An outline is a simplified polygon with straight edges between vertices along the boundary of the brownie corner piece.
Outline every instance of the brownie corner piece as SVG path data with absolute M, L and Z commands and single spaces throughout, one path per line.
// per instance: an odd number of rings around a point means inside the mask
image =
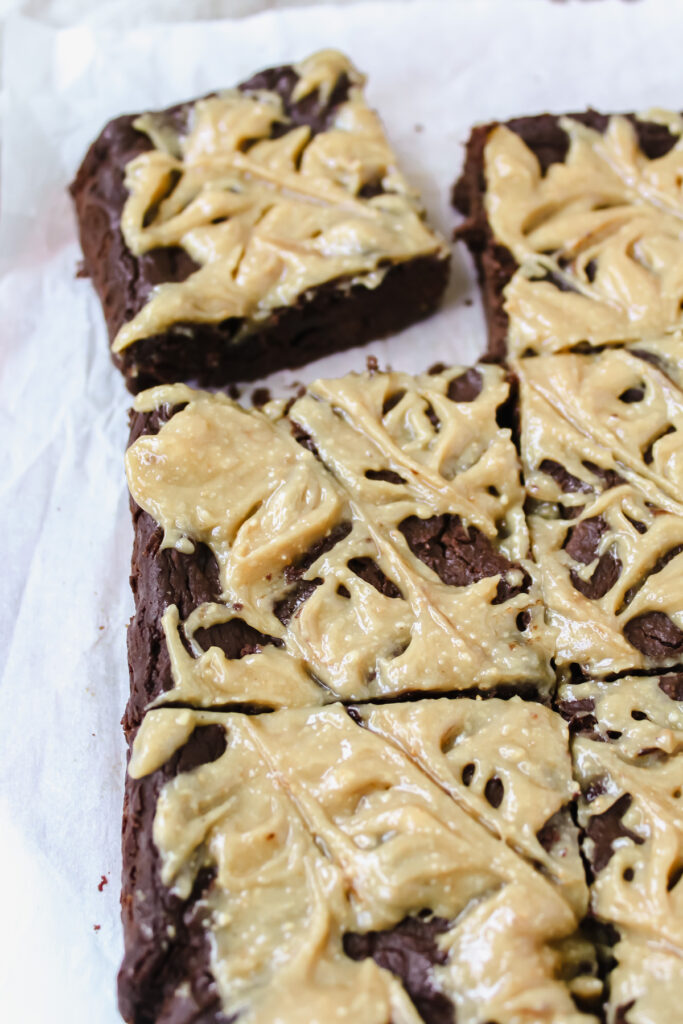
M 646 339 L 648 348 L 655 353 L 660 342 L 683 327 L 680 309 L 681 291 L 672 278 L 681 246 L 678 230 L 682 207 L 675 183 L 683 167 L 680 116 L 660 111 L 642 115 L 605 115 L 591 109 L 566 115 L 542 114 L 475 126 L 467 143 L 464 169 L 452 192 L 453 205 L 466 219 L 455 232 L 472 252 L 482 290 L 488 326 L 488 358 L 498 361 L 511 357 L 636 344 Z M 678 360 L 683 349 L 679 339 Z
M 363 98 L 363 77 L 342 54 L 325 50 L 295 65 L 269 69 L 237 87 L 161 111 L 111 120 L 90 148 L 71 186 L 86 269 L 101 299 L 114 361 L 133 393 L 155 384 L 187 380 L 213 386 L 260 377 L 397 331 L 435 311 L 448 281 L 450 248 L 426 223 L 419 198 L 399 170 L 378 117 Z
M 339 1006 L 362 1021 L 384 1024 L 399 1020 L 443 1024 L 458 1019 L 504 1020 L 508 1004 L 530 1019 L 595 1021 L 576 1009 L 568 982 L 575 974 L 578 923 L 587 903 L 587 890 L 574 825 L 557 821 L 574 790 L 564 728 L 551 710 L 517 700 L 480 702 L 463 698 L 364 707 L 361 716 L 338 704 L 258 715 L 165 708 L 148 713 L 134 744 L 128 781 L 124 841 L 126 954 L 119 978 L 120 1009 L 131 1024 L 188 1024 L 236 1020 L 330 1020 Z M 519 749 L 534 751 L 534 804 Z M 469 758 L 479 766 L 475 776 L 463 775 L 462 764 Z M 583 945 L 580 972 L 590 973 L 590 953 Z M 502 739 L 513 729 L 518 747 Z

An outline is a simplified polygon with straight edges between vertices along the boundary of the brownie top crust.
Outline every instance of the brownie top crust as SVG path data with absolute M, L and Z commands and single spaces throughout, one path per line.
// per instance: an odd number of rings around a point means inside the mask
M 164 544 L 186 552 L 204 543 L 216 558 L 220 582 L 220 600 L 200 604 L 181 625 L 176 605 L 168 606 L 163 621 L 175 686 L 165 698 L 205 706 L 256 699 L 277 706 L 387 697 L 411 691 L 516 688 L 546 695 L 552 683 L 549 644 L 529 550 L 518 457 L 504 420 L 510 388 L 499 367 L 463 370 L 455 367 L 438 374 L 365 373 L 317 382 L 298 400 L 247 411 L 226 397 L 191 390 L 183 385 L 153 389 L 137 397 L 137 409 L 152 411 L 160 405 L 183 406 L 155 435 L 140 436 L 127 451 L 127 472 L 132 498 L 164 529 Z M 227 660 L 218 646 L 200 645 L 198 633 L 237 618 L 274 642 L 238 660 Z
M 226 1019 L 244 1022 L 348 1019 L 370 1024 L 418 1024 L 423 1020 L 465 1024 L 522 1019 L 573 1024 L 597 1020 L 577 1010 L 568 987 L 587 951 L 575 934 L 588 898 L 575 827 L 562 809 L 574 796 L 565 724 L 549 709 L 517 699 L 480 702 L 464 698 L 365 708 L 351 713 L 339 705 L 254 716 L 164 708 L 149 712 L 135 741 L 129 772 L 136 779 L 157 771 L 199 729 L 218 726 L 225 736 L 209 763 L 188 766 L 160 788 L 153 825 L 162 881 L 181 900 L 191 901 L 199 875 L 211 879 L 201 895 L 204 928 L 210 935 L 210 966 Z M 409 948 L 400 936 L 422 933 L 423 955 L 408 976 Z M 590 958 L 579 984 L 592 985 Z M 396 956 L 386 955 L 392 934 Z
M 656 677 L 627 677 L 611 683 L 589 682 L 561 688 L 559 708 L 572 725 L 574 771 L 584 793 L 579 805 L 579 820 L 586 833 L 584 848 L 593 876 L 590 905 L 595 916 L 618 930 L 618 941 L 610 951 L 617 963 L 610 975 L 608 1019 L 631 1021 L 673 1021 L 683 992 L 683 812 L 681 798 L 683 787 L 683 674 L 671 673 Z
M 399 171 L 379 119 L 363 98 L 364 78 L 344 55 L 327 49 L 278 74 L 264 74 L 243 85 L 158 114 L 143 114 L 131 124 L 151 144 L 126 164 L 124 185 L 127 193 L 121 215 L 121 231 L 129 252 L 139 258 L 152 251 L 184 252 L 191 265 L 191 273 L 156 285 L 138 312 L 120 328 L 111 346 L 117 354 L 139 340 L 160 334 L 175 324 L 240 321 L 247 332 L 278 308 L 291 305 L 311 288 L 339 279 L 376 288 L 391 265 L 425 255 L 449 256 L 445 242 L 425 225 L 418 196 Z M 320 124 L 314 115 L 318 107 L 328 113 Z
M 484 210 L 496 243 L 505 248 L 514 267 L 504 291 L 504 309 L 508 319 L 507 351 L 513 356 L 571 349 L 578 345 L 600 346 L 665 336 L 682 328 L 683 279 L 679 269 L 683 259 L 683 200 L 680 183 L 683 172 L 683 120 L 676 114 L 653 112 L 646 118 L 664 120 L 674 144 L 648 156 L 634 119 L 616 115 L 594 126 L 569 117 L 555 119 L 554 132 L 566 135 L 565 158 L 545 166 L 534 151 L 538 139 L 531 138 L 529 146 L 513 128 L 498 124 L 488 133 L 483 153 Z M 540 136 L 551 127 L 538 118 Z
M 657 368 L 627 350 L 609 350 L 596 356 L 567 354 L 520 360 L 516 365 L 519 382 L 521 421 L 521 449 L 528 495 L 527 508 L 534 555 L 540 567 L 543 593 L 551 624 L 557 628 L 556 664 L 563 671 L 602 677 L 628 671 L 683 664 L 683 394 Z

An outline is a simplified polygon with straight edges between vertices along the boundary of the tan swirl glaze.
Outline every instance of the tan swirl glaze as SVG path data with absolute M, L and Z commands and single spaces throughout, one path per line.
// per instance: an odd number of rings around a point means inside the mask
M 432 968 L 433 984 L 453 1002 L 459 1024 L 542 1022 L 577 1024 L 596 1020 L 578 1012 L 560 975 L 587 895 L 562 879 L 560 846 L 550 856 L 556 878 L 551 881 L 527 859 L 528 836 L 516 836 L 513 818 L 503 807 L 519 802 L 530 821 L 540 820 L 537 796 L 547 811 L 560 806 L 572 792 L 566 733 L 547 709 L 493 699 L 486 702 L 436 700 L 403 707 L 366 709 L 363 729 L 340 706 L 254 716 L 162 709 L 148 713 L 136 740 L 130 769 L 135 778 L 156 770 L 198 725 L 220 724 L 226 732 L 227 748 L 218 760 L 177 776 L 160 790 L 153 838 L 161 856 L 162 881 L 183 899 L 189 897 L 196 874 L 204 865 L 216 868 L 216 879 L 204 897 L 211 936 L 211 964 L 225 1011 L 247 1022 L 294 1024 L 349 1020 L 372 1024 L 417 1024 L 420 1018 L 398 979 L 369 960 L 354 962 L 343 953 L 343 934 L 389 928 L 426 908 L 453 923 L 437 940 L 445 961 Z M 473 738 L 483 730 L 481 755 L 508 787 L 499 810 L 489 807 L 482 824 L 475 806 L 444 769 L 441 756 L 422 744 L 423 733 L 445 748 L 459 731 Z M 511 731 L 519 745 L 522 768 L 506 771 Z M 504 752 L 498 761 L 487 744 L 495 735 Z M 576 858 L 576 838 L 566 836 Z M 420 750 L 416 758 L 407 755 L 406 747 Z
M 512 355 L 568 349 L 582 342 L 595 346 L 660 337 L 683 327 L 681 308 L 683 292 L 683 143 L 679 137 L 670 153 L 651 161 L 640 151 L 634 126 L 624 117 L 613 116 L 604 135 L 565 117 L 560 124 L 570 138 L 566 161 L 552 164 L 543 176 L 537 159 L 518 136 L 501 124 L 492 131 L 485 148 L 486 212 L 496 240 L 510 250 L 519 266 L 504 292 L 504 307 L 509 317 L 508 347 Z M 544 279 L 550 273 L 567 291 Z M 680 137 L 680 124 L 670 122 L 673 132 Z
M 683 513 L 683 391 L 664 373 L 654 365 L 626 350 L 609 350 L 594 357 L 579 355 L 556 355 L 547 360 L 521 360 L 514 365 L 524 387 L 523 409 L 529 403 L 533 420 L 526 432 L 531 458 L 553 457 L 542 452 L 546 424 L 541 422 L 544 408 L 553 412 L 552 442 L 559 447 L 565 438 L 568 451 L 573 449 L 575 476 L 586 472 L 576 466 L 579 438 L 585 442 L 584 460 L 597 461 L 591 457 L 601 449 L 625 477 L 645 489 L 651 498 Z
M 126 166 L 125 185 L 129 194 L 122 213 L 121 228 L 128 249 L 137 257 L 157 247 L 181 246 L 200 267 L 183 282 L 157 285 L 139 313 L 119 330 L 112 347 L 116 353 L 142 338 L 154 335 L 181 321 L 216 323 L 233 317 L 245 320 L 248 329 L 276 308 L 289 305 L 309 289 L 341 277 L 376 288 L 389 265 L 431 253 L 447 259 L 447 245 L 424 224 L 418 196 L 398 170 L 378 117 L 365 103 L 362 90 L 364 79 L 344 56 L 334 51 L 321 51 L 295 67 L 299 77 L 293 96 L 294 103 L 316 91 L 324 103 L 342 73 L 350 80 L 349 98 L 337 108 L 329 128 L 313 136 L 308 126 L 293 127 L 273 139 L 272 130 L 290 125 L 280 97 L 275 92 L 230 90 L 194 103 L 187 134 L 178 134 L 160 116 L 143 115 L 134 126 L 148 135 L 156 148 L 138 155 Z M 365 186 L 381 184 L 384 192 L 367 198 L 360 194 Z
M 164 528 L 164 544 L 188 551 L 194 542 L 207 543 L 217 558 L 223 592 L 220 604 L 202 607 L 184 627 L 187 633 L 238 614 L 259 631 L 282 640 L 285 646 L 229 662 L 216 648 L 193 659 L 179 639 L 177 612 L 171 607 L 163 620 L 176 684 L 171 697 L 209 706 L 230 699 L 253 699 L 281 707 L 291 686 L 291 705 L 338 698 L 359 699 L 414 690 L 490 689 L 499 685 L 533 681 L 542 691 L 551 685 L 549 641 L 529 553 L 518 461 L 508 430 L 497 427 L 496 410 L 509 393 L 499 368 L 481 368 L 482 390 L 472 402 L 448 399 L 449 383 L 464 371 L 455 367 L 439 375 L 367 374 L 316 382 L 283 418 L 281 402 L 262 412 L 245 410 L 223 396 L 163 387 L 141 395 L 137 408 L 190 400 L 156 435 L 139 438 L 127 452 L 128 480 L 134 499 Z M 524 567 L 532 580 L 530 590 L 497 603 L 498 574 L 464 586 L 447 585 L 413 553 L 398 526 L 411 515 L 424 519 L 447 513 L 458 515 L 466 526 L 476 528 L 508 559 Z M 276 613 L 279 602 L 303 581 L 312 592 L 285 626 Z M 395 596 L 387 596 L 358 574 L 356 559 L 370 559 L 393 585 Z M 347 532 L 305 569 L 288 569 L 345 523 Z M 307 434 L 319 457 L 295 442 L 292 421 Z M 505 573 L 512 586 L 523 581 L 520 568 Z M 522 612 L 530 613 L 525 629 L 518 619 Z M 375 477 L 389 470 L 391 481 Z
M 587 683 L 562 689 L 560 696 L 570 709 L 574 701 L 592 701 L 595 737 L 578 733 L 572 745 L 576 776 L 587 796 L 580 804 L 579 822 L 589 829 L 585 847 L 590 858 L 596 857 L 596 843 L 590 832 L 590 823 L 628 793 L 631 803 L 620 818 L 621 827 L 611 846 L 612 852 L 606 865 L 598 871 L 590 892 L 593 913 L 618 927 L 621 938 L 613 952 L 619 964 L 610 978 L 611 1021 L 617 1008 L 636 1000 L 627 1017 L 636 1024 L 672 1024 L 677 1020 L 683 992 L 683 885 L 679 879 L 683 861 L 683 705 L 669 697 L 659 685 L 659 677 L 627 677 L 612 683 Z
M 515 366 L 519 376 L 522 430 L 522 454 L 527 490 L 534 503 L 529 520 L 534 555 L 541 569 L 542 587 L 550 621 L 557 629 L 557 665 L 562 669 L 575 662 L 595 676 L 655 665 L 675 665 L 680 657 L 651 659 L 631 645 L 623 631 L 628 621 L 646 613 L 664 612 L 678 628 L 683 628 L 683 553 L 673 554 L 683 543 L 683 408 L 680 391 L 657 368 L 620 349 L 596 356 L 565 355 L 519 361 Z M 593 560 L 586 564 L 574 559 L 566 549 L 572 530 L 600 516 L 606 524 Z M 572 582 L 571 573 L 586 583 L 594 574 L 600 557 L 610 552 L 620 561 L 620 575 L 601 598 L 586 597 Z M 574 478 L 564 489 L 547 464 L 553 463 Z M 624 401 L 620 396 L 636 390 L 643 395 L 640 401 Z

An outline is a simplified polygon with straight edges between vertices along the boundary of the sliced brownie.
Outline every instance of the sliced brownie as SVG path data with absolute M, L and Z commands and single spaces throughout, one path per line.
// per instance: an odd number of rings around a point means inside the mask
M 483 291 L 489 329 L 489 358 L 500 360 L 512 356 L 628 344 L 643 346 L 673 372 L 682 375 L 683 279 L 679 270 L 683 259 L 681 179 L 683 172 L 682 119 L 677 114 L 623 115 L 608 116 L 592 111 L 562 116 L 545 114 L 475 127 L 468 143 L 465 169 L 453 192 L 455 206 L 468 218 L 457 232 L 473 253 Z M 677 342 L 672 353 L 671 334 Z
M 426 225 L 418 196 L 400 172 L 377 115 L 364 103 L 363 77 L 343 54 L 324 50 L 295 65 L 268 69 L 238 87 L 158 112 L 120 117 L 108 124 L 88 152 L 72 185 L 85 266 L 102 301 L 114 361 L 133 392 L 157 383 L 195 380 L 210 386 L 256 377 L 394 332 L 434 311 L 447 282 L 449 251 L 444 241 Z
M 522 360 L 518 363 L 521 427 L 521 448 L 528 495 L 527 508 L 534 555 L 540 567 L 543 593 L 551 624 L 558 629 L 556 661 L 561 673 L 602 677 L 636 669 L 650 671 L 683 663 L 683 519 L 681 394 L 671 381 L 650 365 L 622 350 L 592 356 L 571 355 Z
M 121 1011 L 128 1022 L 324 1021 L 345 1017 L 367 1024 L 476 1024 L 487 1021 L 512 1024 L 522 1019 L 560 1024 L 595 1024 L 597 1018 L 578 1009 L 571 995 L 600 992 L 589 945 L 580 938 L 579 924 L 588 900 L 573 826 L 556 826 L 574 793 L 564 724 L 548 709 L 515 699 L 479 702 L 462 698 L 357 710 L 337 706 L 253 715 L 162 708 L 148 713 L 133 745 L 124 831 L 124 914 L 126 953 L 119 980 Z M 463 773 L 456 748 L 461 737 L 474 773 Z
M 133 688 L 126 725 L 133 729 L 147 701 L 159 697 L 205 707 L 236 703 L 274 707 L 391 697 L 412 692 L 473 690 L 547 696 L 554 679 L 549 663 L 551 652 L 529 549 L 518 457 L 507 425 L 509 387 L 500 368 L 453 368 L 417 378 L 398 373 L 368 373 L 315 383 L 302 398 L 247 411 L 226 397 L 178 386 L 155 389 L 139 397 L 127 462 L 137 535 L 132 572 L 137 612 L 128 634 Z
M 612 969 L 608 978 L 609 994 L 607 1020 L 624 1024 L 672 1024 L 679 1019 L 683 975 L 683 674 L 672 673 L 654 677 L 628 677 L 609 683 L 588 682 L 561 689 L 559 707 L 573 731 L 573 760 L 583 794 L 579 807 L 579 820 L 585 832 L 584 849 L 592 874 L 591 911 L 602 924 Z

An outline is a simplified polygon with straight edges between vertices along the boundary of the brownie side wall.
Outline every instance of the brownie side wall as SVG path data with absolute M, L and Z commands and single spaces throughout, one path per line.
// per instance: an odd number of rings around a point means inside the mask
M 118 995 L 120 1012 L 127 1024 L 226 1024 L 228 1018 L 222 1013 L 217 989 L 211 972 L 208 936 L 197 901 L 211 880 L 209 872 L 201 873 L 189 900 L 180 900 L 161 880 L 159 854 L 153 839 L 153 825 L 157 802 L 162 786 L 174 776 L 181 765 L 187 746 L 158 771 L 142 779 L 126 778 L 122 835 L 122 881 L 121 904 L 125 954 L 118 976 Z M 190 741 L 193 763 L 199 764 L 214 759 L 215 735 L 211 727 L 195 730 Z
M 455 237 L 466 244 L 474 260 L 483 300 L 488 332 L 488 346 L 483 361 L 506 362 L 508 317 L 504 309 L 504 289 L 519 267 L 509 250 L 497 242 L 488 220 L 485 208 L 486 181 L 484 171 L 484 152 L 489 133 L 501 123 L 519 136 L 538 159 L 543 173 L 553 164 L 564 160 L 568 150 L 568 137 L 560 125 L 561 116 L 565 116 L 603 133 L 609 123 L 609 116 L 590 109 L 583 112 L 564 115 L 543 114 L 512 119 L 506 122 L 492 122 L 474 127 L 467 143 L 463 171 L 452 188 L 452 206 L 467 219 L 455 229 Z M 632 114 L 625 114 L 636 127 L 639 143 L 645 155 L 652 159 L 664 155 L 675 143 L 675 138 L 664 125 L 639 120 Z

